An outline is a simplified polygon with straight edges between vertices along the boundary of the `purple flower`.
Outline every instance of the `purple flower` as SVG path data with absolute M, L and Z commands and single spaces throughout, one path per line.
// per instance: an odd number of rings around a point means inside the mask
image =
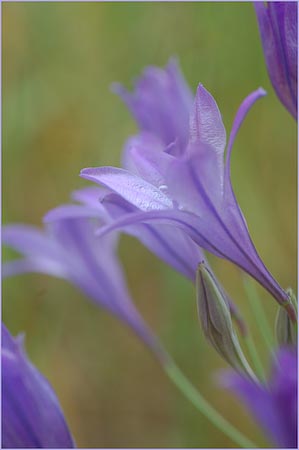
M 39 272 L 66 279 L 80 289 L 92 300 L 116 316 L 132 328 L 135 332 L 163 362 L 166 357 L 157 340 L 150 331 L 137 311 L 129 295 L 116 253 L 117 237 L 114 233 L 103 238 L 96 237 L 94 232 L 99 226 L 104 217 L 104 212 L 99 207 L 95 214 L 92 207 L 83 209 L 78 206 L 72 205 L 72 216 L 62 218 L 46 225 L 44 231 L 32 226 L 18 225 L 10 225 L 3 228 L 2 237 L 3 243 L 13 248 L 24 255 L 24 258 L 5 263 L 3 267 L 3 277 L 28 272 Z M 85 217 L 87 213 L 96 217 L 93 221 Z
M 255 2 L 255 6 L 265 58 L 270 79 L 278 97 L 282 103 L 293 116 L 297 120 L 297 50 L 298 46 L 297 37 L 297 2 Z
M 115 193 L 114 203 L 131 205 L 131 211 L 100 230 L 102 234 L 117 228 L 122 228 L 128 232 L 131 226 L 142 223 L 170 226 L 180 229 L 201 247 L 236 264 L 260 282 L 277 300 L 280 304 L 284 304 L 294 319 L 294 313 L 287 294 L 274 279 L 263 264 L 251 240 L 246 223 L 236 199 L 231 185 L 230 168 L 230 159 L 232 146 L 238 130 L 250 108 L 265 93 L 261 88 L 248 96 L 241 105 L 237 113 L 228 142 L 225 159 L 226 135 L 219 109 L 211 94 L 200 84 L 197 90 L 195 100 L 189 111 L 189 128 L 175 132 L 174 126 L 171 127 L 172 132 L 167 134 L 169 139 L 162 137 L 161 126 L 166 127 L 166 111 L 170 123 L 174 124 L 178 112 L 179 104 L 182 109 L 182 118 L 186 116 L 186 102 L 178 101 L 185 97 L 186 87 L 180 76 L 173 82 L 168 70 L 155 72 L 145 89 L 147 100 L 152 94 L 152 102 L 142 102 L 143 97 L 141 88 L 143 84 L 139 82 L 139 88 L 132 96 L 122 93 L 142 128 L 139 135 L 129 140 L 125 148 L 123 157 L 125 169 L 106 167 L 84 169 L 80 172 L 82 177 L 103 185 Z M 143 117 L 150 113 L 159 118 L 163 110 L 164 123 L 154 122 L 149 133 Z M 163 86 L 167 86 L 167 92 L 172 92 L 171 103 L 177 107 L 165 109 L 165 101 L 161 102 Z M 172 236 L 168 242 L 173 250 L 177 246 L 176 237 Z M 184 148 L 181 142 L 189 142 Z M 178 100 L 174 102 L 175 95 Z M 156 115 L 154 108 L 156 104 Z
M 74 448 L 74 442 L 67 425 L 57 397 L 49 383 L 29 361 L 23 349 L 23 341 L 21 337 L 13 338 L 2 323 L 2 444 L 2 448 Z
M 297 448 L 297 354 L 295 349 L 280 349 L 274 362 L 271 375 L 266 385 L 259 384 L 246 377 L 236 373 L 225 374 L 222 381 L 224 385 L 236 393 L 247 406 L 255 418 L 257 422 L 265 431 L 269 437 L 278 447 L 285 448 Z
M 169 225 L 161 224 L 157 225 L 150 223 L 139 223 L 129 228 L 128 233 L 135 237 L 157 256 L 178 271 L 195 283 L 196 275 L 196 271 L 199 263 L 204 261 L 210 272 L 213 273 L 209 265 L 205 258 L 203 251 L 196 245 L 192 239 L 181 230 Z M 125 216 L 129 213 L 133 213 L 140 210 L 110 190 L 105 188 L 95 187 L 88 187 L 72 192 L 72 199 L 81 203 L 81 205 L 68 204 L 60 206 L 50 211 L 44 218 L 45 222 L 51 222 L 63 219 L 78 217 L 90 217 L 95 218 L 100 216 L 105 217 L 105 221 L 109 223 L 113 223 L 121 217 Z M 242 334 L 246 334 L 246 327 L 237 308 L 233 303 L 220 284 L 214 274 L 213 274 L 214 280 L 229 306 L 230 312 Z

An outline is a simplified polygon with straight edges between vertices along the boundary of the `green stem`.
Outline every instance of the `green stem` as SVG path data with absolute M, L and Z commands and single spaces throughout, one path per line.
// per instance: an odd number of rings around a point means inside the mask
M 163 366 L 166 373 L 171 380 L 188 400 L 209 420 L 220 430 L 227 436 L 242 448 L 257 448 L 256 445 L 247 438 L 223 417 L 207 402 L 176 365 L 172 361 Z
M 246 293 L 248 297 L 251 308 L 255 317 L 256 321 L 259 325 L 259 329 L 264 339 L 266 344 L 272 353 L 273 351 L 274 343 L 273 338 L 273 334 L 262 306 L 262 303 L 258 295 L 254 285 L 252 281 L 248 277 L 244 277 L 243 282 Z
M 259 376 L 262 381 L 265 381 L 266 377 L 265 376 L 265 371 L 255 345 L 253 340 L 249 333 L 244 339 L 252 362 Z

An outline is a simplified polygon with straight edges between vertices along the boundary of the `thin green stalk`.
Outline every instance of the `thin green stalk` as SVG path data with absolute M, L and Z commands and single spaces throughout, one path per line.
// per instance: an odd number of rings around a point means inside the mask
M 241 448 L 257 448 L 257 446 L 246 437 L 222 416 L 207 402 L 176 365 L 171 361 L 164 365 L 163 368 L 168 376 L 186 398 L 209 420 L 220 430 Z
M 252 362 L 260 379 L 264 382 L 266 378 L 265 375 L 265 371 L 255 345 L 253 340 L 250 334 L 248 334 L 244 339 L 246 345 Z
M 244 288 L 248 297 L 251 308 L 255 317 L 256 321 L 259 325 L 259 329 L 263 337 L 268 348 L 273 352 L 273 348 L 275 344 L 274 341 L 274 337 L 266 316 L 262 306 L 262 303 L 258 295 L 255 287 L 252 281 L 248 277 L 244 277 L 243 280 Z

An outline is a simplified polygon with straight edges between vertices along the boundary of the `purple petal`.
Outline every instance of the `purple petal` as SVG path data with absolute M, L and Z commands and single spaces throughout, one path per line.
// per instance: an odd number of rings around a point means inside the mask
M 2 448 L 74 448 L 74 442 L 68 428 L 56 395 L 47 381 L 28 360 L 22 348 L 18 339 L 13 339 L 6 328 L 2 324 Z
M 168 264 L 193 281 L 195 280 L 196 270 L 198 263 L 203 260 L 203 255 L 199 247 L 184 233 L 175 227 L 161 224 L 157 225 L 139 223 L 127 228 L 126 232 L 140 240 L 148 249 Z M 138 212 L 136 208 L 116 194 L 110 194 L 104 200 L 105 206 L 113 218 L 113 220 L 117 220 L 125 215 Z
M 185 81 L 175 60 L 171 60 L 165 70 L 155 67 L 150 67 L 146 68 L 141 78 L 137 80 L 134 93 L 127 92 L 121 85 L 115 84 L 113 88 L 115 93 L 119 94 L 135 118 L 141 131 L 145 131 L 153 134 L 159 137 L 166 146 L 178 139 L 180 148 L 184 149 L 188 139 L 188 128 L 189 114 L 192 103 L 192 95 L 190 90 Z
M 235 117 L 229 139 L 226 152 L 225 175 L 226 184 L 230 184 L 230 163 L 232 147 L 234 143 L 237 134 L 244 120 L 251 108 L 257 100 L 261 98 L 266 95 L 266 90 L 259 88 L 255 91 L 254 91 L 246 97 L 240 106 Z
M 131 172 L 140 177 L 145 181 L 162 190 L 168 188 L 165 186 L 166 180 L 166 175 L 171 165 L 176 159 L 171 155 L 163 151 L 163 148 L 155 148 L 153 139 L 148 139 L 148 136 L 143 134 L 129 140 L 126 149 L 126 161 L 129 162 L 130 172 Z
M 222 120 L 221 114 L 217 105 L 217 104 L 211 94 L 200 84 L 198 87 L 193 107 L 190 118 L 190 143 L 199 142 L 205 146 L 209 146 L 216 154 L 222 156 L 226 145 L 226 132 Z
M 83 169 L 81 172 L 81 177 L 106 186 L 122 196 L 125 199 L 140 209 L 144 211 L 155 209 L 159 210 L 173 207 L 172 206 L 172 201 L 159 189 L 135 175 L 125 170 L 111 167 L 102 167 L 100 168 L 93 168 Z
M 298 45 L 297 40 L 297 6 L 296 2 L 269 2 L 265 6 L 263 2 L 255 2 L 255 8 L 258 20 L 260 33 L 269 76 L 278 97 L 295 119 L 297 118 L 297 49 Z
M 107 213 L 103 206 L 100 202 L 98 202 L 92 206 L 78 205 L 69 204 L 60 206 L 51 210 L 45 215 L 43 219 L 45 223 L 63 219 L 74 218 L 89 218 L 93 217 L 95 218 L 102 219 L 106 222 L 108 219 Z
M 278 353 L 276 362 L 275 362 L 270 379 L 266 386 L 255 383 L 251 380 L 235 373 L 230 373 L 225 375 L 222 380 L 222 384 L 236 393 L 247 406 L 258 422 L 264 429 L 270 438 L 275 442 L 278 447 L 285 448 L 297 448 L 297 362 L 296 351 L 283 349 Z
M 7 225 L 2 228 L 2 243 L 13 248 L 17 251 L 26 255 L 37 256 L 44 256 L 49 259 L 61 259 L 61 250 L 54 240 L 50 238 L 47 234 L 38 228 L 33 226 L 23 225 Z
M 2 265 L 2 277 L 5 278 L 21 274 L 28 273 L 41 273 L 51 275 L 60 278 L 67 278 L 68 273 L 64 270 L 64 266 L 57 262 L 47 258 L 48 257 L 32 257 L 13 261 L 7 262 Z
M 96 207 L 97 207 L 103 197 L 109 193 L 108 189 L 101 187 L 89 186 L 87 187 L 73 191 L 71 194 L 71 199 L 78 202 L 82 203 L 87 206 Z
M 15 226 L 6 227 L 4 234 L 4 242 L 25 255 L 24 260 L 10 262 L 4 265 L 4 275 L 7 276 L 15 274 L 36 271 L 65 278 L 80 289 L 96 304 L 105 308 L 132 328 L 136 333 L 155 354 L 160 359 L 165 360 L 165 353 L 137 311 L 129 296 L 121 268 L 115 252 L 116 240 L 115 232 L 101 240 L 95 236 L 95 227 L 99 227 L 99 222 L 95 223 L 87 219 L 80 214 L 80 217 L 68 217 L 66 213 L 72 213 L 74 209 L 63 207 L 61 211 L 65 218 L 48 223 L 45 234 L 33 227 Z M 94 208 L 86 207 L 86 211 L 93 214 Z

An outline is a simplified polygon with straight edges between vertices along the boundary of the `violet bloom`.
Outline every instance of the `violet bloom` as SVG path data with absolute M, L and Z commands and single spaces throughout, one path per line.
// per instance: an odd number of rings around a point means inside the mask
M 139 240 L 153 253 L 176 270 L 195 283 L 196 271 L 199 263 L 204 261 L 212 274 L 212 270 L 205 258 L 203 251 L 196 245 L 192 239 L 181 230 L 165 224 L 139 223 L 129 228 L 128 233 Z M 45 222 L 48 223 L 59 220 L 77 217 L 86 217 L 93 218 L 102 217 L 108 223 L 113 223 L 120 218 L 130 213 L 136 213 L 139 209 L 108 189 L 100 187 L 86 187 L 72 193 L 72 199 L 81 204 L 70 204 L 62 205 L 48 212 L 44 218 Z M 237 308 L 233 303 L 214 275 L 213 276 L 219 290 L 225 298 L 229 306 L 231 314 L 239 328 L 242 334 L 246 334 L 246 327 Z
M 3 277 L 29 272 L 39 272 L 66 279 L 77 287 L 98 305 L 106 309 L 132 328 L 135 332 L 154 353 L 159 358 L 165 362 L 166 356 L 155 337 L 154 337 L 137 311 L 129 295 L 123 275 L 116 253 L 116 245 L 117 237 L 115 233 L 103 238 L 95 237 L 94 230 L 100 226 L 100 217 L 103 217 L 103 211 L 97 210 L 97 218 L 92 221 L 84 217 L 80 217 L 80 210 L 76 217 L 71 217 L 58 220 L 46 225 L 44 231 L 32 226 L 18 225 L 11 225 L 3 227 L 2 236 L 3 243 L 23 254 L 24 258 L 5 263 L 3 267 Z
M 235 392 L 246 405 L 253 415 L 258 423 L 277 447 L 282 448 L 297 448 L 297 354 L 295 349 L 284 348 L 279 350 L 276 360 L 273 365 L 272 373 L 266 385 L 256 383 L 250 379 L 237 373 L 224 374 L 222 383 L 228 388 Z
M 82 177 L 103 185 L 117 194 L 114 199 L 114 203 L 125 201 L 141 212 L 132 211 L 101 230 L 102 234 L 117 228 L 121 228 L 128 232 L 130 226 L 140 223 L 152 223 L 174 226 L 182 231 L 201 247 L 236 264 L 257 280 L 275 297 L 278 302 L 286 307 L 294 319 L 294 313 L 288 295 L 277 283 L 263 264 L 251 240 L 245 220 L 236 199 L 231 185 L 230 162 L 232 146 L 238 131 L 247 113 L 256 100 L 266 94 L 263 90 L 259 89 L 248 96 L 241 105 L 237 113 L 227 145 L 225 160 L 226 134 L 219 109 L 211 94 L 199 84 L 194 102 L 187 102 L 186 85 L 179 71 L 174 78 L 175 67 L 172 61 L 165 71 L 146 71 L 133 95 L 119 89 L 125 101 L 136 116 L 142 132 L 128 141 L 124 153 L 124 169 L 105 167 L 83 169 L 81 173 Z M 177 116 L 181 117 L 184 124 L 190 122 L 184 133 L 179 128 L 176 135 L 175 125 Z M 159 119 L 149 127 L 148 118 L 150 114 Z M 169 97 L 168 104 L 161 93 L 164 89 Z M 171 239 L 171 247 L 176 248 L 176 236 Z M 161 129 L 167 129 L 167 133 L 162 133 Z M 157 111 L 154 116 L 154 105 Z
M 2 440 L 2 448 L 74 448 L 74 442 L 67 425 L 58 400 L 50 384 L 30 362 L 23 349 L 23 341 L 21 337 L 13 338 L 2 323 Z
M 297 34 L 297 2 L 255 2 L 255 6 L 264 53 L 269 76 L 276 93 L 282 103 L 293 116 L 297 120 L 297 51 L 298 47 Z

